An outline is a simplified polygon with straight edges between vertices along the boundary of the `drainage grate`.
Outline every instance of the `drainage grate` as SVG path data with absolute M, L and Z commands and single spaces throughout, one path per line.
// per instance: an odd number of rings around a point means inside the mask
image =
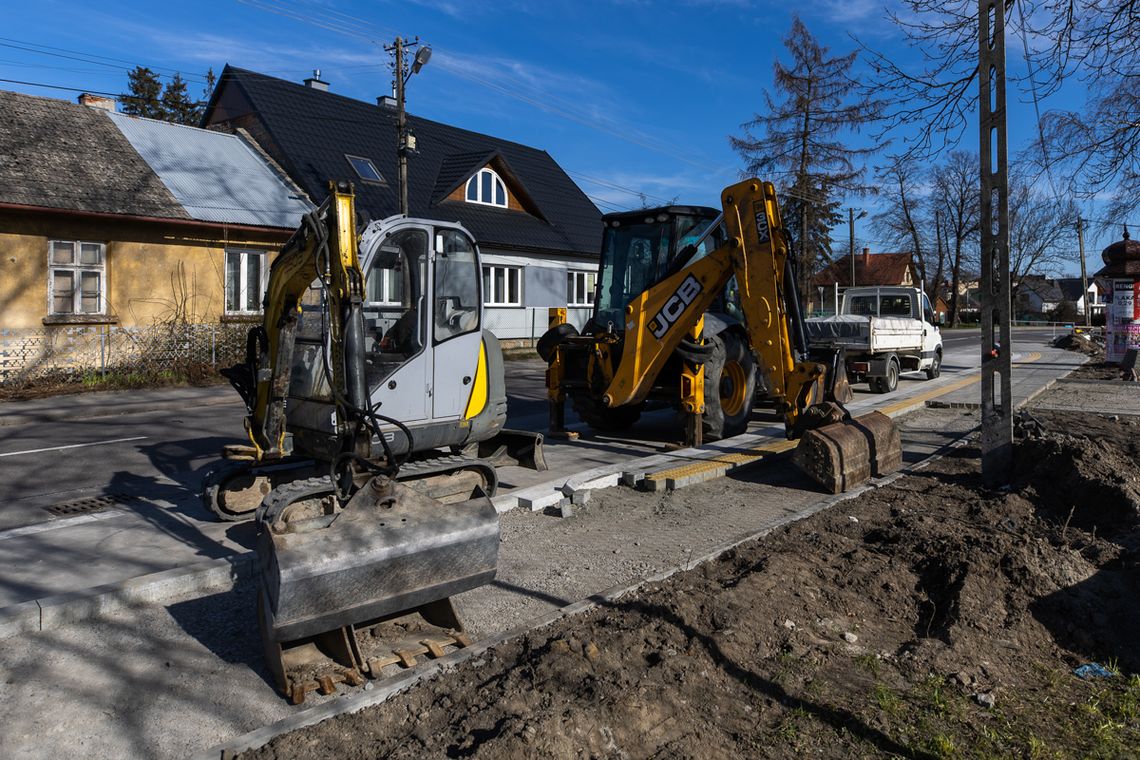
M 114 493 L 109 495 L 93 497 L 55 504 L 44 508 L 47 512 L 60 517 L 66 517 L 103 511 L 113 507 L 126 504 L 133 501 L 133 497 Z

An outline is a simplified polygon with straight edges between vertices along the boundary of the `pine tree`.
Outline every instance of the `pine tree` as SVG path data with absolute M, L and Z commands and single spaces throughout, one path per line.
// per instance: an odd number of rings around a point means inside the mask
M 162 96 L 162 106 L 165 113 L 165 120 L 180 124 L 196 124 L 198 104 L 190 100 L 188 96 L 186 83 L 177 72 L 164 89 Z
M 743 137 L 730 137 L 731 144 L 746 162 L 745 174 L 774 181 L 787 197 L 783 205 L 785 221 L 798 245 L 800 292 L 806 303 L 811 276 L 831 259 L 831 228 L 841 222 L 839 197 L 844 194 L 860 194 L 869 190 L 862 182 L 864 172 L 857 162 L 872 150 L 851 148 L 836 138 L 843 132 L 855 131 L 875 117 L 880 103 L 862 92 L 851 74 L 857 53 L 831 57 L 829 48 L 822 46 L 797 16 L 783 42 L 792 59 L 789 66 L 777 60 L 774 69 L 774 91 L 763 91 L 765 111 L 743 125 Z
M 128 93 L 121 96 L 122 105 L 122 112 L 129 115 L 158 119 L 164 119 L 166 115 L 161 96 L 162 86 L 158 76 L 155 72 L 146 67 L 137 66 L 128 73 Z

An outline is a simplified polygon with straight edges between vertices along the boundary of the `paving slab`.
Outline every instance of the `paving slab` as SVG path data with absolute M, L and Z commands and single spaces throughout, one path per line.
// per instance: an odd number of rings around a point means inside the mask
M 1067 380 L 1061 379 L 1035 398 L 1032 405 L 1033 409 L 1111 414 L 1126 416 L 1140 416 L 1140 383 L 1119 381 Z

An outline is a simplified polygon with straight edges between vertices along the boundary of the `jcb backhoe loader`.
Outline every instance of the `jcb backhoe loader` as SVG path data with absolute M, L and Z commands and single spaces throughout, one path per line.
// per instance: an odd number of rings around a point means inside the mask
M 227 462 L 206 478 L 206 505 L 223 519 L 258 519 L 259 609 L 267 660 L 279 686 L 297 703 L 310 691 L 332 692 L 338 683 L 353 684 L 468 642 L 449 598 L 495 578 L 499 537 L 498 516 L 489 499 L 497 487 L 496 464 L 518 464 L 544 470 L 540 434 L 503 431 L 506 405 L 502 355 L 494 335 L 483 330 L 479 253 L 470 236 L 457 224 L 395 216 L 369 225 L 358 239 L 352 187 L 330 183 L 329 199 L 307 217 L 271 265 L 262 324 L 249 332 L 246 362 L 224 372 L 247 403 L 249 446 L 227 447 Z
M 690 445 L 743 432 L 750 418 L 756 387 L 783 415 L 788 438 L 802 438 L 795 461 L 826 488 L 834 493 L 901 466 L 899 433 L 889 418 L 876 412 L 853 421 L 842 405 L 851 398 L 841 352 L 810 357 L 786 234 L 773 185 L 750 179 L 722 191 L 722 213 L 693 207 L 675 207 L 607 216 L 593 314 L 582 335 L 569 323 L 554 324 L 539 341 L 538 351 L 548 363 L 547 381 L 553 431 L 562 427 L 566 398 L 590 426 L 616 430 L 633 424 L 647 400 L 676 404 L 687 420 L 686 440 Z

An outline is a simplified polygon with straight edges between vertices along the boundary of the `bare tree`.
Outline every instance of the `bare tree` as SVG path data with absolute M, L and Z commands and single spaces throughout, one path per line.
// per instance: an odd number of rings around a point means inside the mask
M 798 239 L 800 289 L 805 299 L 812 274 L 831 259 L 831 228 L 840 222 L 838 194 L 862 194 L 869 189 L 863 184 L 864 169 L 858 164 L 872 149 L 855 149 L 841 141 L 840 134 L 857 130 L 875 116 L 879 104 L 850 75 L 858 52 L 833 57 L 797 16 L 783 42 L 791 58 L 790 65 L 777 61 L 774 67 L 774 91 L 763 91 L 764 111 L 742 126 L 743 137 L 730 136 L 731 145 L 746 161 L 745 175 L 759 176 L 777 183 L 790 199 L 784 205 L 784 216 Z
M 909 248 L 915 259 L 922 287 L 929 292 L 931 287 L 926 265 L 927 243 L 931 220 L 925 218 L 924 213 L 928 204 L 921 194 L 920 187 L 924 175 L 918 165 L 897 156 L 891 156 L 889 162 L 878 170 L 877 175 L 881 183 L 880 196 L 886 203 L 885 210 L 872 217 L 872 227 L 889 245 L 899 248 Z M 932 292 L 936 292 L 936 281 Z
M 1135 40 L 1140 38 L 1140 8 L 1135 0 L 1009 0 L 1004 5 L 1009 31 L 1020 45 L 1029 73 L 1017 80 L 1022 96 L 1036 104 L 1072 80 L 1082 83 L 1089 94 L 1084 109 L 1055 111 L 1041 115 L 1037 160 L 1043 170 L 1057 169 L 1066 185 L 1085 197 L 1111 190 L 1113 201 L 1111 215 L 1118 217 L 1140 208 L 1140 76 L 1140 58 L 1135 51 Z M 892 106 L 884 111 L 880 134 L 890 134 L 901 127 L 911 129 L 905 154 L 925 158 L 958 145 L 976 106 L 978 3 L 974 0 L 899 0 L 901 8 L 887 15 L 909 40 L 909 49 L 922 51 L 922 63 L 914 68 L 863 45 L 875 74 L 870 86 L 878 92 L 893 92 Z
M 1070 256 L 1075 245 L 1075 234 L 1072 222 L 1077 216 L 1077 209 L 1071 201 L 1062 201 L 1035 189 L 1032 179 L 1022 174 L 1015 174 L 1011 177 L 1009 206 L 1010 268 L 1014 298 L 1026 275 L 1033 274 L 1047 275 L 1056 273 Z
M 933 203 L 937 204 L 944 220 L 949 262 L 951 270 L 950 303 L 950 325 L 957 326 L 960 321 L 960 307 L 959 290 L 964 266 L 976 261 L 980 211 L 980 196 L 978 191 L 977 170 L 979 159 L 977 154 L 964 151 L 953 151 L 948 155 L 946 162 L 936 167 L 933 173 Z

